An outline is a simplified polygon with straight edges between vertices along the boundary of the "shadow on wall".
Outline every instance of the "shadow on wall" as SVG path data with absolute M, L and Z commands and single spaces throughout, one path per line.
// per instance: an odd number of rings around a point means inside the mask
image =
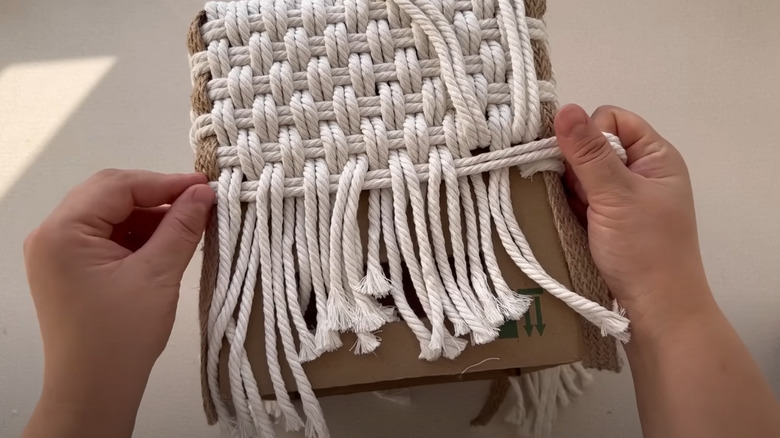
M 115 1 L 94 2 L 89 0 L 28 2 L 21 0 L 11 0 L 0 15 L 0 84 L 12 84 L 0 90 L 0 113 L 4 125 L 0 143 L 0 240 L 10 250 L 0 253 L 0 265 L 9 271 L 7 287 L 17 296 L 25 294 L 21 249 L 23 237 L 44 218 L 68 190 L 102 167 L 114 167 L 186 172 L 192 169 L 192 155 L 188 144 L 190 87 L 185 37 L 191 18 L 202 6 L 201 0 L 157 1 L 143 0 L 131 3 Z M 7 310 L 0 311 L 0 320 L 21 324 Z M 38 333 L 32 318 L 24 328 L 25 333 Z
M 3 92 L 12 95 L 12 101 L 23 102 L 21 114 L 14 107 L 3 110 L 13 139 L 21 139 L 19 144 L 3 145 L 4 149 L 37 149 L 37 159 L 31 160 L 25 169 L 11 169 L 9 162 L 0 163 L 3 174 L 16 173 L 19 177 L 1 189 L 0 210 L 16 212 L 0 218 L 0 229 L 15 234 L 34 225 L 70 187 L 103 167 L 146 168 L 162 171 L 190 171 L 192 160 L 188 141 L 190 84 L 184 37 L 191 18 L 202 6 L 201 0 L 122 2 L 117 1 L 95 2 L 86 0 L 63 2 L 50 0 L 43 2 L 13 1 L 0 20 L 0 76 L 27 87 Z

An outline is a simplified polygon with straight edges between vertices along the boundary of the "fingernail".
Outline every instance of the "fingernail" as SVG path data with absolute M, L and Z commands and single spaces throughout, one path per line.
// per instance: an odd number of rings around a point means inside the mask
M 212 189 L 207 185 L 203 184 L 194 186 L 190 189 L 192 193 L 190 195 L 192 200 L 196 203 L 200 204 L 209 208 L 214 204 L 215 199 L 215 195 Z

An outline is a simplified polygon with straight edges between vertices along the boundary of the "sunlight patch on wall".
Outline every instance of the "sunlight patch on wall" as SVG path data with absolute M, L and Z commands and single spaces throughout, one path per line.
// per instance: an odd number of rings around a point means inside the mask
M 0 137 L 0 201 L 26 170 L 44 150 L 54 136 L 116 62 L 116 57 L 95 57 L 41 62 L 11 64 L 0 72 Z

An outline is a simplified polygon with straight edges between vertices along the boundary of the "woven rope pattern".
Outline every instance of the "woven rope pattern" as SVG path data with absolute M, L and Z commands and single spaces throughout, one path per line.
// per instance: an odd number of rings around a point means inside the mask
M 465 346 L 464 334 L 476 345 L 492 341 L 504 319 L 517 319 L 528 309 L 527 299 L 512 292 L 500 276 L 492 241 L 493 226 L 507 254 L 530 278 L 606 333 L 623 339 L 628 323 L 622 316 L 567 289 L 547 274 L 536 260 L 511 210 L 507 169 L 516 165 L 525 177 L 541 171 L 563 171 L 555 138 L 548 136 L 556 101 L 553 79 L 541 61 L 546 55 L 546 34 L 540 14 L 526 16 L 524 5 L 507 0 L 396 0 L 378 3 L 365 0 L 259 0 L 209 3 L 195 21 L 188 37 L 194 86 L 191 141 L 197 153 L 196 166 L 208 175 L 217 194 L 216 220 L 208 234 L 202 281 L 201 323 L 204 334 L 204 400 L 209 417 L 242 436 L 273 436 L 271 420 L 261 399 L 244 347 L 256 284 L 263 315 L 267 367 L 286 429 L 306 428 L 307 436 L 328 436 L 322 413 L 301 364 L 342 346 L 339 332 L 356 332 L 355 354 L 369 353 L 381 342 L 374 332 L 400 314 L 420 343 L 420 359 L 455 358 Z M 223 339 L 229 344 L 228 373 L 233 413 L 221 399 L 217 368 Z M 427 321 L 415 316 L 401 289 L 401 264 L 406 265 Z M 368 240 L 365 257 L 357 223 L 357 205 L 362 191 L 368 191 Z M 282 361 L 290 368 L 301 398 L 305 422 L 292 404 L 280 368 Z M 316 306 L 316 329 L 312 334 L 302 316 L 310 300 Z M 376 298 L 391 295 L 396 308 L 381 307 Z M 387 254 L 388 273 L 379 264 L 380 247 Z M 445 236 L 441 216 L 447 217 L 450 234 Z M 625 159 L 625 153 L 613 136 L 612 144 Z M 452 266 L 445 241 L 452 243 Z
M 266 163 L 283 162 L 287 177 L 302 177 L 304 161 L 324 157 L 330 174 L 339 174 L 350 155 L 367 153 L 373 169 L 390 149 L 406 148 L 414 164 L 427 163 L 429 148 L 447 143 L 447 129 L 457 132 L 456 126 L 445 127 L 445 114 L 455 108 L 441 76 L 440 62 L 424 31 L 409 27 L 409 21 L 392 2 L 349 2 L 333 7 L 315 1 L 300 5 L 277 2 L 262 16 L 260 2 L 216 3 L 207 12 L 208 21 L 200 28 L 206 50 L 194 54 L 191 59 L 193 79 L 211 75 L 206 88 L 214 109 L 195 118 L 192 131 L 192 145 L 201 145 L 207 138 L 216 137 L 220 146 L 216 150 L 218 168 L 239 166 L 248 182 L 255 181 Z M 492 1 L 483 2 L 478 9 L 471 1 L 444 2 L 442 15 L 448 19 L 463 50 L 464 73 L 471 82 L 477 110 L 483 115 L 488 105 L 510 104 L 511 95 L 507 72 L 510 68 Z M 497 137 L 508 146 L 521 140 L 519 127 L 509 134 L 484 130 L 454 140 L 470 149 L 487 146 Z M 544 24 L 540 19 L 525 18 L 533 42 L 546 40 Z M 539 102 L 556 102 L 555 88 L 549 81 L 539 81 L 538 96 Z M 296 181 L 287 186 L 301 186 Z

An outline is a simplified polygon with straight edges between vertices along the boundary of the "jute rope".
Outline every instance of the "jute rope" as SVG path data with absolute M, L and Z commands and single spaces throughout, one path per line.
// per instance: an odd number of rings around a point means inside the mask
M 559 174 L 546 171 L 543 176 L 556 228 L 558 232 L 574 290 L 605 307 L 610 305 L 611 299 L 609 292 L 592 259 L 588 246 L 587 236 L 584 229 L 577 221 L 568 205 Z M 585 341 L 585 356 L 582 361 L 585 367 L 603 370 L 620 371 L 620 366 L 617 354 L 617 346 L 614 340 L 601 336 L 599 329 L 583 320 L 583 329 Z M 542 41 L 531 41 L 534 48 L 534 61 L 539 79 L 555 84 L 549 52 L 549 45 Z M 542 138 L 554 136 L 553 124 L 556 111 L 556 102 L 541 102 L 542 130 L 540 134 Z M 546 12 L 546 0 L 525 0 L 527 16 L 542 20 Z
M 491 383 L 488 395 L 482 407 L 476 417 L 470 421 L 470 425 L 475 426 L 483 426 L 488 424 L 493 418 L 499 410 L 503 403 L 510 389 L 510 381 L 508 376 L 503 376 L 494 379 Z
M 609 305 L 610 299 L 609 292 L 598 272 L 590 254 L 585 230 L 577 221 L 568 205 L 560 177 L 556 172 L 544 172 L 543 176 L 556 227 L 558 232 L 574 289 L 584 296 L 605 306 Z M 602 336 L 596 327 L 583 320 L 583 330 L 585 341 L 585 356 L 583 360 L 584 367 L 602 370 L 619 371 L 620 367 L 617 354 L 617 346 L 614 340 Z M 506 381 L 507 386 L 510 382 L 506 376 L 493 381 L 488 395 L 478 416 L 472 421 L 472 425 L 480 425 L 487 424 L 497 411 L 507 394 L 501 382 Z M 531 41 L 534 48 L 534 61 L 538 79 L 555 83 L 549 53 L 549 46 L 538 41 Z M 557 110 L 555 102 L 542 102 L 541 107 L 542 119 L 541 138 L 554 136 L 553 124 L 555 114 Z M 525 0 L 528 17 L 543 19 L 546 12 L 546 0 Z
M 516 166 L 524 176 L 562 170 L 560 153 L 549 129 L 557 100 L 546 52 L 543 2 L 515 3 L 510 0 L 398 0 L 380 3 L 363 0 L 257 0 L 209 3 L 193 23 L 188 38 L 193 84 L 191 143 L 196 151 L 196 168 L 208 175 L 217 194 L 217 207 L 206 237 L 200 310 L 204 404 L 209 419 L 242 436 L 273 436 L 271 416 L 261 398 L 244 348 L 254 293 L 262 303 L 267 366 L 282 421 L 289 431 L 305 427 L 307 437 L 328 437 L 322 413 L 301 364 L 340 346 L 339 332 L 356 332 L 355 354 L 371 353 L 381 342 L 374 332 L 401 314 L 420 343 L 420 358 L 456 357 L 466 345 L 465 334 L 476 344 L 492 341 L 504 319 L 517 319 L 528 309 L 528 299 L 510 290 L 503 281 L 492 250 L 492 226 L 507 253 L 526 275 L 597 327 L 598 332 L 626 340 L 628 320 L 598 302 L 571 291 L 547 274 L 534 256 L 512 212 L 508 172 Z M 417 318 L 406 303 L 399 276 L 402 263 L 407 268 L 428 324 Z M 365 258 L 357 220 L 357 205 L 363 190 L 369 191 L 369 239 Z M 292 404 L 280 368 L 283 362 L 290 370 L 302 400 L 303 418 Z M 227 374 L 231 400 L 222 400 L 218 366 L 222 348 L 228 348 Z M 315 301 L 317 327 L 312 334 L 302 315 L 311 298 Z M 389 281 L 378 260 L 383 243 L 389 267 Z M 395 298 L 395 308 L 384 307 L 376 300 L 388 294 Z M 551 177 L 545 177 L 552 202 L 559 202 Z M 444 236 L 441 217 L 447 215 L 450 236 Z M 615 137 L 609 137 L 618 152 L 626 156 Z M 451 255 L 444 245 L 445 238 L 451 240 Z M 569 266 L 580 262 L 571 254 Z
M 208 223 L 204 237 L 199 299 L 199 318 L 201 343 L 201 384 L 203 405 L 208 424 L 215 424 L 218 418 L 207 381 L 206 364 L 206 357 L 208 345 L 208 310 L 211 304 L 216 281 L 218 258 L 218 249 L 216 221 L 216 212 L 214 212 Z M 198 147 L 195 159 L 195 170 L 203 173 L 211 180 L 217 179 L 219 171 L 217 165 L 216 154 L 217 144 L 216 137 L 203 138 Z M 193 117 L 210 113 L 212 109 L 212 103 L 208 97 L 207 84 L 211 79 L 211 75 L 208 71 L 194 77 L 193 88 L 191 95 L 191 109 Z M 187 35 L 187 46 L 189 55 L 193 56 L 207 48 L 199 30 L 207 22 L 206 11 L 201 11 L 192 22 Z

